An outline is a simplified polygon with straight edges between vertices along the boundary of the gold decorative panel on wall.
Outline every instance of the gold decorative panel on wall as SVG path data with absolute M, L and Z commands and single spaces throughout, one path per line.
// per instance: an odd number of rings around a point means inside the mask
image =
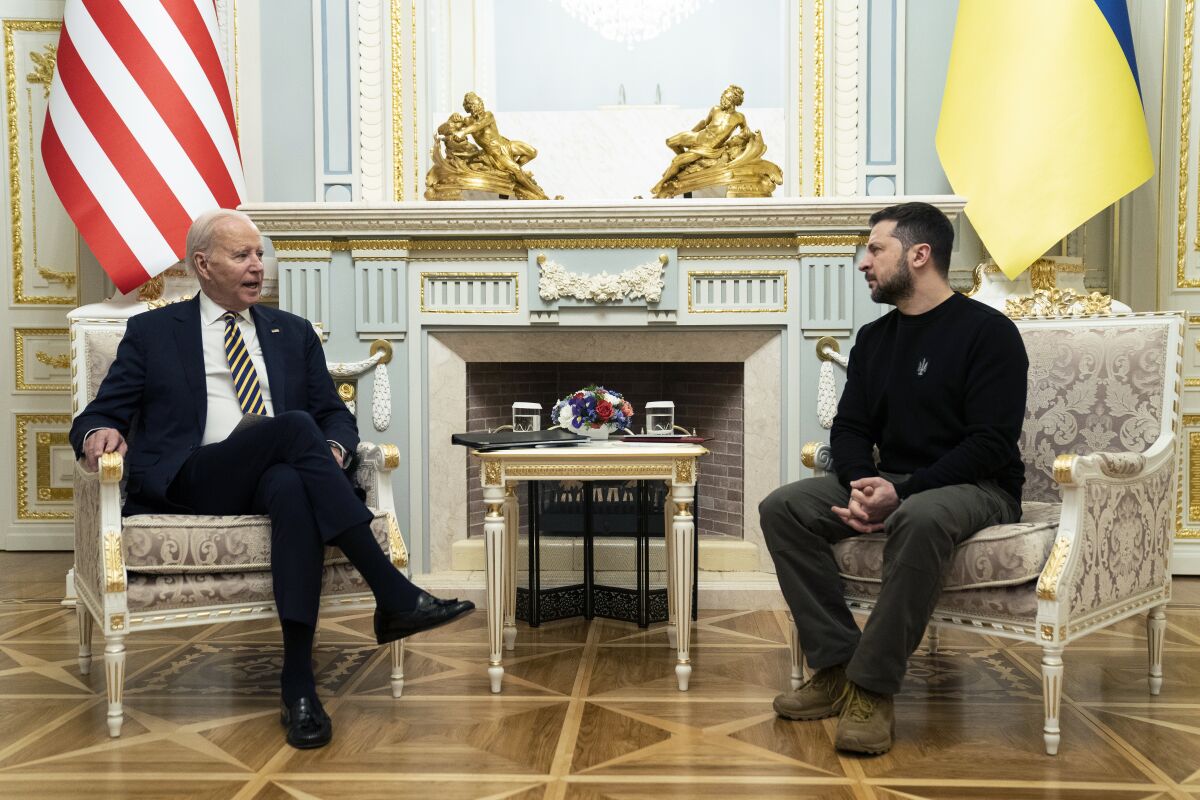
M 15 386 L 17 391 L 44 392 L 69 392 L 71 374 L 68 330 L 64 328 L 14 328 L 14 352 Z
M 16 452 L 17 516 L 18 520 L 66 520 L 72 517 L 74 455 L 68 440 L 68 431 L 71 419 L 70 414 L 29 414 L 17 413 L 16 418 Z
M 12 303 L 32 305 L 76 305 L 78 301 L 77 281 L 79 268 L 77 233 L 51 186 L 41 163 L 40 142 L 56 58 L 56 51 L 61 23 L 56 20 L 4 20 L 6 137 L 8 160 L 8 232 L 11 246 L 6 251 L 12 278 Z

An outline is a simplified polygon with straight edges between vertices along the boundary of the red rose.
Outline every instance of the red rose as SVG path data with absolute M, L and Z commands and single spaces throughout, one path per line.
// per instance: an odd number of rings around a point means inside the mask
M 596 413 L 599 418 L 606 421 L 611 418 L 614 412 L 612 404 L 607 401 L 600 401 L 596 407 Z

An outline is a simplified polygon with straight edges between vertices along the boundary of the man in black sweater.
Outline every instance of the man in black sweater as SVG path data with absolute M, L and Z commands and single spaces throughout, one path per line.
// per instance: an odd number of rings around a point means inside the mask
M 936 208 L 924 203 L 904 203 L 873 214 L 866 255 L 860 263 L 874 302 L 894 305 L 896 309 L 860 329 L 851 352 L 847 380 L 829 438 L 836 474 L 787 484 L 774 491 L 760 505 L 761 526 L 786 600 L 793 614 L 813 677 L 798 689 L 778 696 L 773 704 L 778 715 L 790 719 L 818 719 L 838 715 L 837 748 L 874 755 L 891 749 L 894 733 L 893 695 L 901 688 L 909 655 L 917 648 L 941 590 L 943 574 L 956 545 L 984 527 L 1019 521 L 1023 469 L 1017 444 L 1024 413 L 1028 360 L 1016 326 L 999 312 L 952 290 L 947 280 L 953 236 L 952 223 Z M 848 537 L 881 531 L 887 535 L 878 603 L 861 633 L 847 607 L 832 545 Z

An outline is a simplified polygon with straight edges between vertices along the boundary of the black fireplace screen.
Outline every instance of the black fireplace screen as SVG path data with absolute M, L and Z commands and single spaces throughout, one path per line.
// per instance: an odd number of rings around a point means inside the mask
M 636 623 L 641 627 L 668 620 L 664 507 L 669 491 L 663 482 L 630 481 L 625 482 L 529 482 L 527 547 L 519 548 L 516 616 L 533 627 L 549 621 L 578 616 L 591 619 L 597 616 Z M 693 549 L 692 616 L 696 618 L 696 553 Z M 692 507 L 699 508 L 698 496 Z

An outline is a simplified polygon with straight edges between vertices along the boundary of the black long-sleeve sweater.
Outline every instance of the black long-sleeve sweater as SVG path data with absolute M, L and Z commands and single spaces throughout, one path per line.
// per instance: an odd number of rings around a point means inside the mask
M 901 498 L 932 488 L 992 479 L 1019 501 L 1025 476 L 1017 445 L 1024 414 L 1028 361 L 1022 340 L 1013 322 L 998 311 L 957 293 L 936 307 L 920 315 L 902 315 L 897 309 L 860 329 L 849 359 L 848 375 L 831 432 L 831 444 L 836 472 L 843 483 L 885 472 L 910 474 L 909 479 L 895 488 Z M 880 459 L 877 467 L 872 454 L 878 444 Z

